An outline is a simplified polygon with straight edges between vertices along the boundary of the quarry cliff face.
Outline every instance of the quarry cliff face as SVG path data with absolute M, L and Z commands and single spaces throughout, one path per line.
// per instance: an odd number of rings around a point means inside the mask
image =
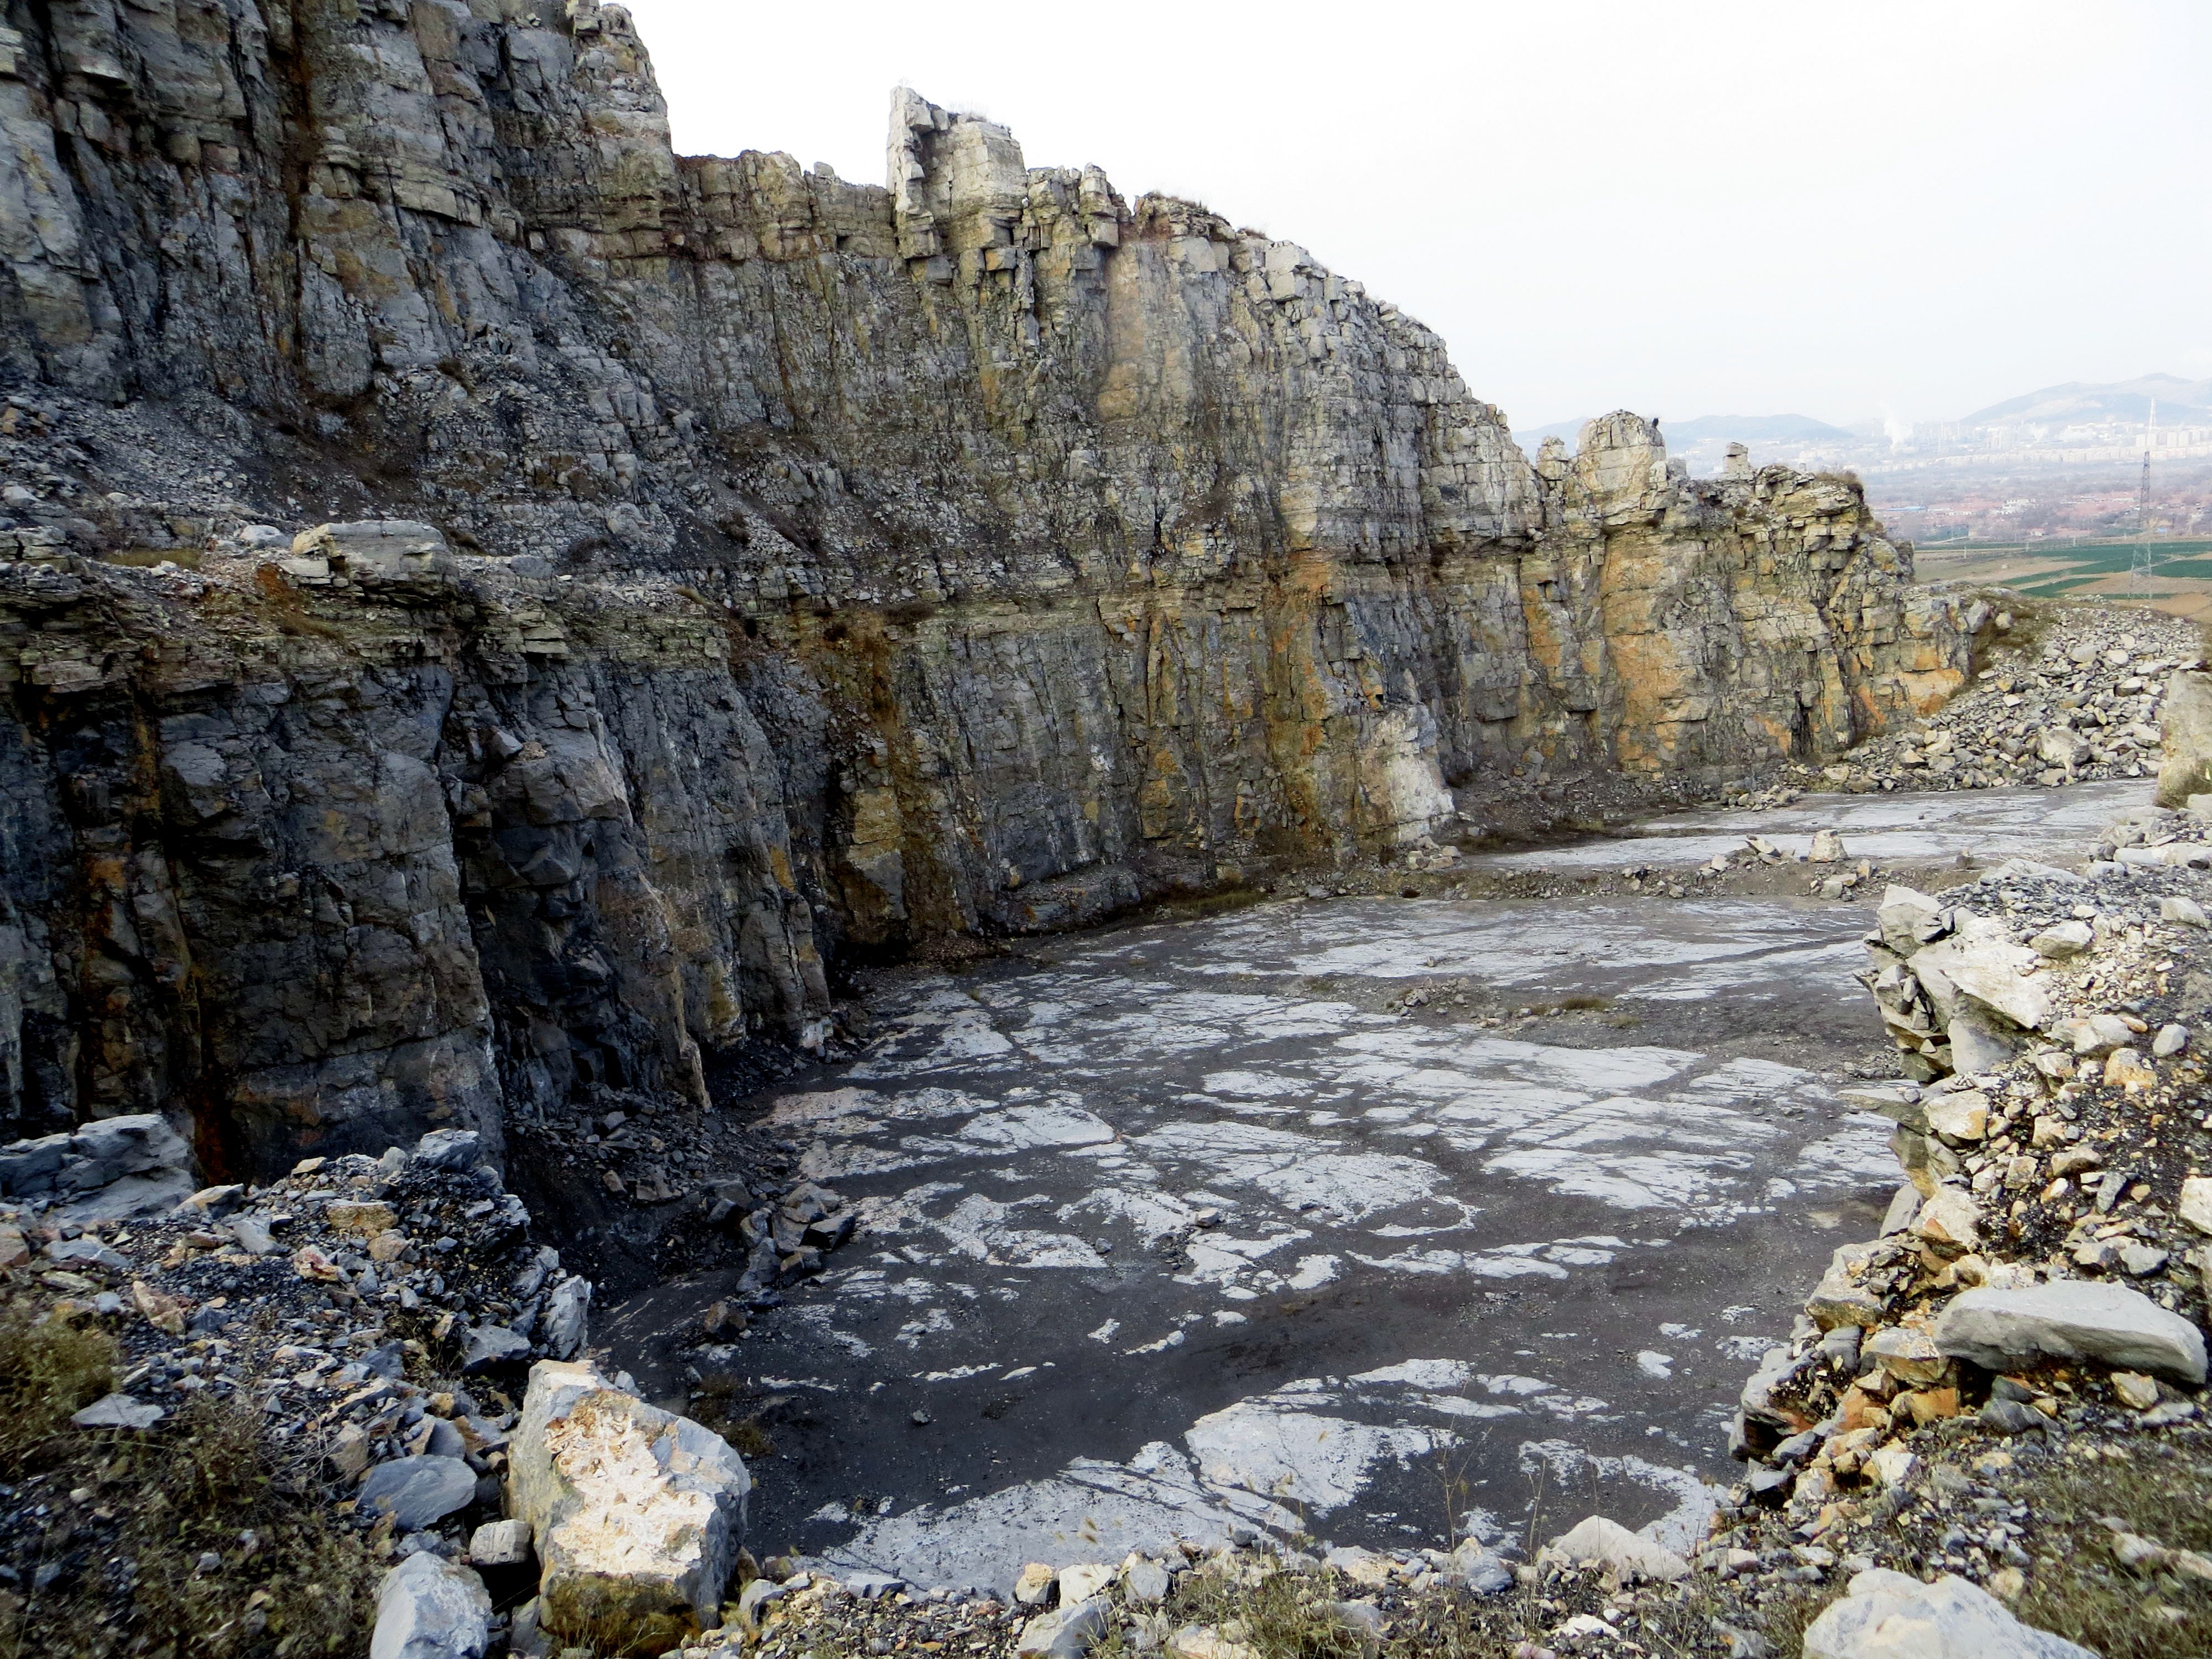
M 1004 128 L 896 94 L 885 188 L 851 184 L 778 155 L 678 158 L 646 53 L 619 8 L 501 0 L 9 0 L 0 56 L 0 457 L 9 485 L 0 534 L 0 1121 L 22 1133 L 126 1110 L 188 1115 L 210 1164 L 245 1171 L 456 1121 L 486 1129 L 592 1089 L 704 1095 L 759 1035 L 818 1039 L 831 962 L 981 930 L 1065 927 L 1169 887 L 1232 883 L 1268 860 L 1328 861 L 1423 844 L 1486 780 L 1584 765 L 1652 774 L 1825 756 L 1949 693 L 1966 673 L 1978 613 L 1922 588 L 1850 482 L 1770 469 L 1688 479 L 1647 422 L 1616 415 L 1529 461 L 1421 325 L 1307 256 L 1182 200 L 1121 198 L 1096 168 L 1030 168 Z M 292 555 L 290 536 L 329 519 L 418 520 L 440 550 L 414 562 Z

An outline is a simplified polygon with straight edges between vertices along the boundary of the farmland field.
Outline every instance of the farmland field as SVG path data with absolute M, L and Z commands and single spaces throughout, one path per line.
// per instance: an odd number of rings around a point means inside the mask
M 2212 621 L 2212 539 L 2154 538 L 2151 543 L 2152 570 L 2137 593 L 2130 574 L 2138 544 L 2134 541 L 2029 542 L 1950 542 L 1917 548 L 1916 565 L 1922 580 L 1951 580 L 1997 583 L 2038 598 L 2076 597 L 2137 602 L 2199 621 Z

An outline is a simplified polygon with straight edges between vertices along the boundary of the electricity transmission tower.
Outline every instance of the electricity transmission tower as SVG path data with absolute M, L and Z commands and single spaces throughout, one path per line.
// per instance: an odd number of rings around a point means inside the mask
M 2140 599 L 2148 597 L 2154 565 L 2150 537 L 2150 494 L 2153 437 L 2155 423 L 2155 399 L 2151 402 L 2138 489 L 2137 516 L 2137 540 L 2131 556 L 2129 586 L 2130 597 Z

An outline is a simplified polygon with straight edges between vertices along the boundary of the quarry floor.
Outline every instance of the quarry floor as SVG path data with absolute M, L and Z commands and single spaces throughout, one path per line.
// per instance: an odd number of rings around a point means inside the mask
M 681 1348 L 734 1273 L 682 1274 L 609 1310 L 599 1326 L 617 1361 L 679 1407 L 698 1372 L 729 1377 L 738 1414 L 755 1419 L 752 1547 L 933 1587 L 1007 1586 L 1025 1561 L 1066 1565 L 1262 1527 L 1373 1547 L 1546 1535 L 1592 1511 L 1681 1537 L 1703 1530 L 1738 1388 L 1839 1243 L 1871 1236 L 1899 1179 L 1883 1120 L 1838 1103 L 1844 1082 L 1893 1071 L 1873 1003 L 1853 981 L 1879 882 L 1857 903 L 1784 896 L 1279 900 L 1049 939 L 964 969 L 911 969 L 883 976 L 869 999 L 879 1037 L 860 1061 L 796 1079 L 750 1106 L 799 1151 L 801 1172 L 860 1205 L 860 1235 L 741 1339 L 704 1352 Z M 1755 832 L 1792 851 L 1817 828 L 1840 828 L 1851 859 L 2072 858 L 2148 783 L 1807 800 L 1784 812 L 1677 814 L 1623 836 L 1494 856 L 1518 866 L 1690 865 Z

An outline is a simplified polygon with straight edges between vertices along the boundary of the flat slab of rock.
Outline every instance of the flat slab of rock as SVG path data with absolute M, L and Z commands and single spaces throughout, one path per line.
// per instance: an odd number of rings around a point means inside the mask
M 2146 1371 L 2193 1385 L 2203 1383 L 2208 1370 L 2204 1336 L 2193 1323 L 2123 1285 L 2061 1280 L 2025 1288 L 1970 1290 L 1953 1300 L 1939 1318 L 1933 1331 L 1936 1347 L 1947 1357 L 1965 1359 L 1990 1370 L 2008 1370 L 2048 1360 L 2094 1361 L 2115 1368 Z
M 2091 1650 L 2021 1622 L 1995 1597 L 1962 1577 L 1947 1574 L 1930 1584 L 1892 1570 L 1871 1569 L 1855 1575 L 1845 1596 L 1824 1610 L 1804 1632 L 1802 1659 L 2098 1659 Z
M 619 1651 L 663 1653 L 718 1620 L 725 1585 L 742 1540 L 750 1478 L 738 1455 L 719 1435 L 613 1387 L 588 1364 L 544 1361 L 533 1367 L 520 1420 L 510 1437 L 510 1513 L 529 1524 L 541 1565 L 540 1618 L 544 1629 Z
M 468 1464 L 459 1458 L 435 1455 L 396 1458 L 371 1468 L 360 1487 L 359 1502 L 364 1508 L 392 1515 L 400 1532 L 415 1531 L 466 1506 L 474 1498 L 477 1478 Z
M 77 1427 L 142 1430 L 152 1427 L 167 1415 L 166 1409 L 159 1405 L 140 1401 L 126 1393 L 112 1393 L 74 1413 L 70 1421 Z
M 378 1593 L 376 1622 L 369 1649 L 369 1659 L 481 1659 L 488 1646 L 492 1604 L 485 1586 L 476 1573 L 425 1552 L 410 1556 L 386 1574 Z

